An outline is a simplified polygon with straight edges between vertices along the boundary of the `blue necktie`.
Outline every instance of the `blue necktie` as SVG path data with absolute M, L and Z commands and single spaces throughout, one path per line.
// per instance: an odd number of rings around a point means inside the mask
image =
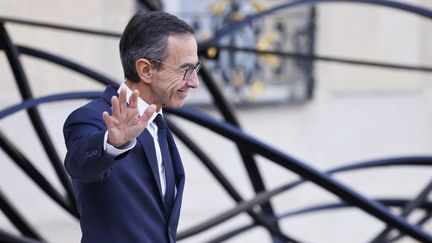
M 162 158 L 162 165 L 165 171 L 166 184 L 165 201 L 166 208 L 168 212 L 170 212 L 174 201 L 175 185 L 175 179 L 172 162 L 171 157 L 168 146 L 167 137 L 167 128 L 166 123 L 162 116 L 163 115 L 158 114 L 154 120 L 158 128 L 158 140 L 161 152 Z

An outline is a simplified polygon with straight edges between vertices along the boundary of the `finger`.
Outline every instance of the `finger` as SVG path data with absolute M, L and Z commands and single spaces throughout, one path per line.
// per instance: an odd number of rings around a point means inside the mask
M 114 117 L 119 118 L 120 116 L 120 112 L 119 101 L 117 97 L 115 96 L 113 96 L 111 100 L 111 104 L 112 114 Z
M 110 118 L 110 114 L 109 116 L 108 112 L 104 111 L 106 112 L 103 112 L 102 116 L 108 129 L 112 127 L 112 122 Z
M 139 91 L 138 90 L 134 90 L 129 100 L 129 107 L 132 108 L 136 108 L 137 106 L 139 94 Z
M 143 123 L 147 124 L 150 119 L 155 112 L 156 111 L 156 107 L 153 103 L 152 105 L 149 105 L 144 112 L 140 119 L 141 123 Z
M 127 92 L 125 88 L 124 88 L 122 89 L 121 90 L 119 96 L 119 100 L 120 114 L 123 113 L 126 109 L 127 104 L 126 101 Z

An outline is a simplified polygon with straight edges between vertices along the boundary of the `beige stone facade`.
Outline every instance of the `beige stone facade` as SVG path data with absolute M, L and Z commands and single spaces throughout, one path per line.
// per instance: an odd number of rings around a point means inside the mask
M 322 62 L 316 64 L 316 98 L 308 103 L 297 106 L 277 106 L 235 110 L 246 132 L 320 170 L 324 170 L 356 161 L 410 155 L 430 155 L 432 150 L 432 73 L 425 73 L 382 69 Z M 412 65 L 432 66 L 432 20 L 388 8 L 362 4 L 328 3 L 318 5 L 316 47 L 319 55 Z M 125 24 L 136 8 L 134 1 L 102 0 L 83 1 L 27 0 L 0 0 L 0 17 L 37 21 L 120 33 Z M 13 41 L 18 44 L 36 48 L 59 55 L 95 69 L 117 81 L 123 78 L 118 51 L 118 39 L 101 37 L 7 23 L 6 27 Z M 79 224 L 51 201 L 13 164 L 4 152 L 0 150 L 0 188 L 50 242 L 69 243 L 80 241 Z M 286 220 L 281 225 L 285 232 L 306 242 L 367 242 L 384 227 L 380 222 L 358 210 L 319 213 Z M 234 203 L 206 170 L 183 145 L 179 144 L 183 156 L 188 177 L 180 226 L 180 231 L 233 207 Z M 368 197 L 415 197 L 430 180 L 432 173 L 430 168 L 397 168 L 352 173 L 336 176 L 338 180 Z M 102 90 L 103 86 L 73 72 L 31 57 L 21 56 L 32 89 L 36 97 L 60 92 Z M 246 199 L 252 197 L 253 193 L 236 149 L 231 142 L 187 122 L 176 119 L 216 162 Z M 0 128 L 36 165 L 56 187 L 60 186 L 25 113 L 21 112 L 0 121 Z M 334 196 L 311 184 L 274 198 L 276 212 L 285 212 L 317 203 L 338 201 Z M 64 156 L 65 150 L 61 131 L 63 122 L 70 111 L 86 101 L 73 101 L 41 106 L 41 112 L 60 156 Z M 0 110 L 21 100 L 4 52 L 0 52 Z M 296 175 L 281 169 L 258 156 L 259 166 L 270 189 L 297 179 Z M 210 232 L 183 242 L 201 242 L 229 229 L 252 221 L 247 216 L 241 215 Z M 229 242 L 270 242 L 268 235 L 263 229 L 258 228 Z M 7 219 L 0 212 L 0 228 L 17 233 Z M 165 1 L 171 11 L 181 10 L 180 0 Z M 406 1 L 432 9 L 432 1 L 428 0 Z M 267 125 L 270 117 L 277 121 L 271 126 Z M 432 224 L 428 223 L 425 230 L 432 233 Z M 208 109 L 208 113 L 219 117 L 214 110 Z M 399 242 L 415 242 L 409 238 Z

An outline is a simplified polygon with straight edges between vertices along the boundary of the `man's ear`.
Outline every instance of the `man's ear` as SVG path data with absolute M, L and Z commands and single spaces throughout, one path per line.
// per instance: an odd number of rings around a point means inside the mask
M 151 65 L 150 61 L 144 58 L 140 58 L 135 62 L 135 66 L 137 73 L 141 80 L 145 82 L 146 83 L 150 83 L 152 74 L 151 73 Z

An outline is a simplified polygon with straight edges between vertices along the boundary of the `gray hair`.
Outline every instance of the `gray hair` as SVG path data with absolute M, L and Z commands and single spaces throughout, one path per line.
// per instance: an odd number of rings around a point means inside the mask
M 167 55 L 167 40 L 170 35 L 182 35 L 193 34 L 193 30 L 187 23 L 173 15 L 164 12 L 156 11 L 151 11 L 149 12 L 139 12 L 133 16 L 125 28 L 121 38 L 119 46 L 120 50 L 120 55 L 125 78 L 134 82 L 139 82 L 140 79 L 136 71 L 135 64 L 139 58 L 145 58 L 149 60 L 154 60 L 163 61 Z M 155 68 L 159 69 L 161 68 L 161 64 L 154 62 Z

